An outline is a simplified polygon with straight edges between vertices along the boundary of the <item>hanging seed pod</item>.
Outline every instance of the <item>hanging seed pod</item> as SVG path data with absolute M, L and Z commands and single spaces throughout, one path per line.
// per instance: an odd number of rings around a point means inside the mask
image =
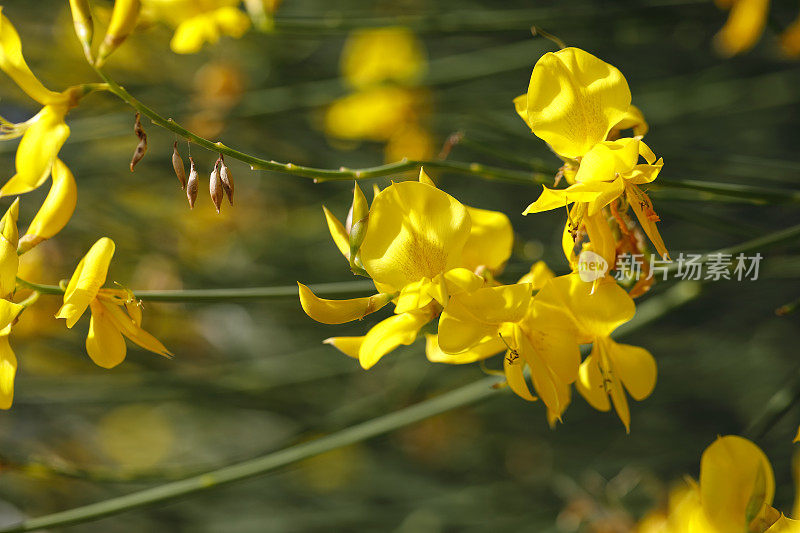
M 173 149 L 174 147 L 172 158 L 172 164 L 175 172 L 181 184 L 182 189 L 185 190 L 187 185 L 187 179 L 184 164 L 182 159 L 177 149 L 178 142 L 175 140 Z
M 190 163 L 190 171 L 187 183 L 186 190 L 188 201 L 191 209 L 193 209 L 198 193 L 198 174 L 195 167 L 195 164 L 192 157 L 190 155 L 189 159 Z
M 209 189 L 212 201 L 218 214 L 220 212 L 221 203 L 224 195 L 224 191 L 221 179 L 220 178 L 220 158 L 215 163 L 214 168 L 210 175 Z
M 230 204 L 232 207 L 234 204 L 233 196 L 234 194 L 234 183 L 232 175 L 229 169 L 225 163 L 224 158 L 220 154 L 220 176 L 221 182 Z
M 135 116 L 134 132 L 139 140 L 139 142 L 136 148 L 130 164 L 130 169 L 133 173 L 135 165 L 145 156 L 147 148 L 147 136 L 141 124 L 140 117 L 140 113 L 137 112 Z

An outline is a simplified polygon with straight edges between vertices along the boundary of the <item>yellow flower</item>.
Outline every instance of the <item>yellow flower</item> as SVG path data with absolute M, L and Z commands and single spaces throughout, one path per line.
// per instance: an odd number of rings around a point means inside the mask
M 596 144 L 605 140 L 613 127 L 626 117 L 631 101 L 631 95 L 626 81 L 620 71 L 611 65 L 580 49 L 566 48 L 557 52 L 544 54 L 537 62 L 533 70 L 527 94 L 515 100 L 515 106 L 534 134 L 549 144 L 554 151 L 563 157 L 573 159 L 583 156 Z
M 82 94 L 81 88 L 71 88 L 59 93 L 51 91 L 43 86 L 30 70 L 24 60 L 20 38 L 12 24 L 2 13 L 0 7 L 0 68 L 28 95 L 43 106 L 40 112 L 28 121 L 16 125 L 0 117 L 0 139 L 8 139 L 22 137 L 16 153 L 16 173 L 0 190 L 0 196 L 5 196 L 24 193 L 39 187 L 49 176 L 57 155 L 69 134 L 69 127 L 64 123 L 64 118 L 69 109 L 75 105 Z
M 542 304 L 568 313 L 577 328 L 577 336 L 580 343 L 593 343 L 592 352 L 581 364 L 576 387 L 581 394 L 596 410 L 607 411 L 613 406 L 628 431 L 630 427 L 630 415 L 626 391 L 636 400 L 641 400 L 650 395 L 656 383 L 656 364 L 651 354 L 643 348 L 617 343 L 610 337 L 614 330 L 632 318 L 635 312 L 635 306 L 629 295 L 611 279 L 605 278 L 594 284 L 582 281 L 576 273 L 552 279 L 537 295 L 536 299 Z
M 89 331 L 86 342 L 87 353 L 95 363 L 104 368 L 112 368 L 124 360 L 126 353 L 126 347 L 123 336 L 145 349 L 160 355 L 169 356 L 170 352 L 153 336 L 141 328 L 142 315 L 140 306 L 130 291 L 118 289 L 100 289 L 106 280 L 108 270 L 115 246 L 111 239 L 103 237 L 95 243 L 79 263 L 65 290 L 64 303 L 55 318 L 65 318 L 68 329 L 72 327 L 88 308 L 92 309 Z
M 104 39 L 100 46 L 96 63 L 98 67 L 102 65 L 111 53 L 125 40 L 135 27 L 138 21 L 141 8 L 141 0 L 115 0 L 110 22 Z
M 724 26 L 715 37 L 715 44 L 720 53 L 726 56 L 732 56 L 748 50 L 754 46 L 761 36 L 765 26 L 769 8 L 769 0 L 717 0 L 717 4 L 721 7 L 730 9 L 730 14 Z
M 341 70 L 344 78 L 352 86 L 358 89 L 388 81 L 404 84 L 415 84 L 425 72 L 426 64 L 425 53 L 421 44 L 412 31 L 404 27 L 386 27 L 384 28 L 358 30 L 351 33 L 345 44 L 341 58 Z
M 52 169 L 52 184 L 48 194 L 39 210 L 27 229 L 25 234 L 19 241 L 20 253 L 24 253 L 43 241 L 52 237 L 60 231 L 67 223 L 73 214 L 77 200 L 77 189 L 74 177 L 70 170 L 60 159 L 56 159 Z
M 176 28 L 170 44 L 171 49 L 176 53 L 185 54 L 198 53 L 206 43 L 215 44 L 223 36 L 239 38 L 249 30 L 251 22 L 247 14 L 239 8 L 240 0 L 144 0 L 143 5 L 146 16 L 162 20 Z M 264 14 L 270 6 L 265 6 Z
M 326 135 L 340 139 L 353 140 L 388 141 L 400 126 L 408 122 L 413 115 L 416 104 L 415 94 L 411 90 L 400 87 L 384 86 L 371 88 L 347 95 L 337 100 L 327 109 L 324 120 Z
M 17 221 L 19 210 L 19 199 L 16 199 L 7 211 L 0 222 L 0 298 L 4 298 L 14 291 L 16 284 L 16 278 L 19 265 L 19 261 L 17 250 L 19 240 L 17 226 Z

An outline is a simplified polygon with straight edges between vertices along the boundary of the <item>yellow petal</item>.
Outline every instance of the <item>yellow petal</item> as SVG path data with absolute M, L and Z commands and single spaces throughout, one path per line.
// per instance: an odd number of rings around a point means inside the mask
M 336 246 L 345 258 L 349 259 L 350 254 L 349 235 L 342 223 L 323 205 L 323 210 L 325 215 L 328 228 Z
M 623 117 L 613 128 L 615 130 L 623 130 L 632 129 L 634 136 L 643 136 L 649 131 L 649 126 L 641 110 L 634 105 L 630 105 L 627 111 Z
M 5 328 L 0 334 L 0 409 L 8 409 L 12 406 L 14 391 L 14 381 L 17 368 L 17 361 L 14 353 L 10 346 L 8 336 L 11 328 Z
M 0 12 L 0 68 L 24 91 L 32 98 L 43 105 L 54 103 L 64 103 L 66 99 L 64 95 L 49 90 L 43 86 L 30 70 L 23 57 L 21 43 L 19 36 L 11 22 Z
M 553 272 L 544 261 L 538 261 L 532 265 L 530 271 L 520 278 L 517 283 L 530 283 L 532 290 L 537 291 L 542 288 L 546 281 L 555 277 Z
M 525 377 L 524 370 L 527 365 L 524 359 L 514 354 L 509 353 L 504 359 L 504 371 L 508 385 L 517 396 L 529 401 L 536 401 L 537 397 L 532 394 Z
M 426 355 L 429 361 L 436 363 L 459 364 L 468 364 L 488 358 L 504 351 L 508 348 L 499 337 L 491 338 L 484 342 L 477 344 L 470 349 L 457 354 L 449 354 L 444 352 L 440 347 L 438 341 L 438 336 L 434 334 L 426 334 Z
M 637 163 L 639 158 L 639 141 L 631 138 L 626 138 L 613 141 L 604 141 L 596 144 L 591 149 L 582 159 L 575 177 L 576 182 L 612 181 L 617 174 L 630 171 Z
M 68 223 L 74 211 L 77 200 L 77 190 L 74 178 L 68 167 L 61 160 L 56 159 L 52 172 L 53 181 L 49 192 L 43 203 L 20 242 L 20 251 L 24 252 L 41 242 L 54 236 Z
M 101 302 L 107 313 L 108 318 L 112 321 L 114 325 L 123 335 L 142 348 L 151 352 L 164 356 L 172 356 L 171 352 L 155 337 L 141 328 L 136 319 L 129 316 L 120 306 L 113 303 Z
M 412 31 L 404 27 L 386 27 L 374 29 L 363 29 L 352 32 L 345 43 L 341 58 L 341 70 L 344 78 L 353 87 L 362 88 L 386 81 L 405 83 L 415 82 L 420 79 L 426 68 L 426 59 L 422 45 Z
M 224 6 L 214 10 L 211 14 L 215 23 L 223 34 L 237 39 L 243 36 L 250 27 L 251 23 L 250 18 L 242 11 L 236 7 L 230 6 Z
M 592 250 L 604 259 L 609 269 L 613 268 L 616 263 L 616 239 L 613 234 L 604 214 L 601 212 L 594 214 L 591 213 L 583 218 L 583 223 L 592 246 Z
M 669 259 L 669 254 L 664 243 L 656 224 L 658 220 L 653 209 L 652 203 L 648 196 L 635 185 L 629 184 L 625 184 L 626 196 L 629 204 L 633 210 L 646 234 L 655 247 L 657 251 L 665 260 Z
M 542 313 L 537 313 L 532 320 L 525 322 L 525 332 L 536 354 L 553 373 L 565 384 L 571 384 L 577 380 L 581 361 L 579 345 L 574 331 L 560 324 L 555 327 L 542 327 L 546 322 L 542 318 Z
M 647 164 L 637 165 L 628 173 L 624 175 L 625 180 L 633 184 L 638 185 L 650 183 L 656 179 L 663 166 L 663 159 L 659 158 L 654 164 Z
M 540 58 L 533 70 L 527 95 L 526 114 L 533 133 L 549 144 L 554 151 L 564 157 L 575 158 L 583 156 L 596 144 L 605 140 L 611 128 L 624 117 L 630 104 L 631 97 L 627 82 L 619 70 L 584 51 L 576 48 L 566 48 L 554 53 L 548 53 Z
M 351 337 L 332 337 L 322 341 L 325 343 L 333 346 L 343 353 L 353 358 L 358 358 L 360 348 L 366 336 L 353 336 Z
M 790 519 L 784 515 L 781 515 L 779 519 L 768 529 L 767 528 L 766 533 L 796 533 L 800 532 L 800 520 L 796 520 Z
M 482 287 L 484 283 L 484 279 L 466 268 L 459 267 L 446 271 L 442 276 L 448 295 L 456 295 L 465 292 L 472 292 Z
M 42 185 L 50 175 L 51 169 L 61 148 L 69 135 L 70 129 L 64 122 L 65 106 L 45 106 L 34 118 L 31 125 L 23 135 L 16 153 L 16 174 L 0 190 L 0 197 L 26 193 Z
M 424 183 L 433 187 L 437 187 L 433 181 L 427 173 L 425 172 L 423 167 L 420 167 L 420 171 L 419 173 L 418 180 L 420 183 Z
M 596 337 L 607 337 L 618 327 L 632 318 L 635 312 L 635 304 L 626 291 L 616 284 L 613 279 L 606 277 L 598 284 L 592 294 L 593 284 L 581 280 L 578 274 L 574 273 L 552 279 L 537 293 L 535 300 L 540 305 L 544 305 L 569 313 L 577 326 L 583 341 L 587 342 Z
M 16 286 L 16 278 L 19 265 L 19 258 L 17 252 L 18 239 L 17 222 L 19 207 L 19 199 L 16 199 L 9 208 L 0 222 L 2 226 L 2 232 L 0 235 L 0 297 L 4 298 L 14 290 Z
M 774 494 L 775 484 L 773 470 L 766 456 L 755 444 L 748 440 L 737 436 L 725 436 L 719 438 L 705 450 L 701 458 L 700 475 L 700 486 L 702 507 L 708 520 L 721 531 L 746 531 L 751 518 L 759 512 L 764 505 L 771 505 Z
M 655 360 L 648 350 L 640 347 L 617 343 L 610 339 L 606 339 L 608 355 L 613 364 L 613 368 L 622 383 L 634 399 L 642 400 L 651 394 L 656 384 L 657 369 Z
M 382 191 L 372 203 L 368 228 L 360 250 L 363 264 L 372 279 L 400 290 L 406 285 L 427 277 L 432 280 L 446 271 L 456 267 L 461 258 L 462 249 L 469 235 L 471 223 L 466 208 L 451 196 L 432 186 L 414 181 L 393 184 Z
M 517 326 L 514 330 L 514 340 L 520 357 L 526 362 L 530 369 L 533 384 L 538 396 L 553 414 L 554 418 L 559 419 L 569 403 L 568 385 L 562 381 L 546 363 L 530 342 L 529 337 Z
M 97 241 L 80 261 L 68 284 L 64 297 L 64 303 L 56 315 L 56 318 L 65 318 L 67 327 L 71 328 L 77 321 L 97 295 L 100 288 L 105 283 L 110 262 L 114 252 L 115 246 L 113 241 L 106 236 Z
M 715 44 L 719 52 L 725 56 L 731 56 L 748 50 L 754 46 L 763 33 L 769 8 L 769 0 L 737 0 L 732 4 L 729 16 L 724 26 L 715 36 Z
M 170 42 L 170 47 L 172 51 L 178 54 L 191 54 L 199 52 L 205 43 L 216 43 L 220 37 L 220 32 L 216 25 L 206 14 L 188 18 L 180 23 L 177 27 Z
M 527 113 L 527 93 L 514 98 L 513 102 L 515 110 L 523 121 L 530 126 Z
M 431 320 L 431 313 L 424 311 L 419 311 L 395 315 L 376 324 L 367 334 L 359 350 L 359 359 L 362 367 L 367 370 L 373 366 L 385 355 L 401 345 L 409 345 L 414 342 L 420 329 Z
M 505 214 L 499 212 L 475 208 L 466 206 L 471 220 L 470 234 L 463 248 L 461 264 L 468 269 L 474 271 L 483 266 L 494 272 L 505 264 L 511 254 L 514 236 L 510 220 Z
M 5 299 L 0 299 L 0 331 L 4 330 L 7 327 L 12 324 L 12 323 L 24 308 L 24 306 Z
M 577 183 L 565 189 L 550 189 L 544 186 L 542 192 L 538 199 L 527 207 L 523 214 L 528 214 L 563 208 L 574 202 L 597 202 L 601 207 L 611 201 L 608 197 L 612 198 L 619 195 L 616 191 L 620 188 L 616 182 L 608 183 L 603 182 L 583 183 Z
M 319 298 L 305 285 L 298 283 L 300 301 L 303 309 L 309 317 L 319 322 L 327 324 L 339 324 L 360 319 L 367 315 L 380 309 L 390 301 L 393 295 L 377 294 L 372 296 L 345 300 L 331 300 Z
M 113 368 L 122 362 L 126 355 L 126 345 L 122 335 L 109 316 L 106 307 L 97 300 L 91 302 L 91 316 L 89 330 L 86 341 L 87 353 L 96 364 L 104 368 Z
M 97 63 L 97 67 L 101 66 L 107 58 L 127 37 L 133 30 L 138 20 L 141 7 L 141 0 L 115 0 L 111 18 L 106 34 L 98 52 Z
M 434 288 L 433 282 L 427 278 L 423 279 L 409 284 L 404 287 L 397 298 L 395 312 L 399 314 L 419 309 L 429 304 L 433 299 L 433 294 L 437 294 L 441 299 L 441 292 L 442 288 L 440 285 Z
M 579 371 L 579 377 L 575 384 L 578 391 L 592 407 L 600 411 L 606 411 L 610 410 L 611 406 L 606 389 L 606 385 L 595 355 L 589 355 L 580 366 Z
M 326 111 L 324 119 L 324 128 L 327 135 L 338 139 L 384 141 L 388 140 L 396 131 L 399 124 L 403 124 L 412 113 L 415 106 L 415 97 L 407 88 L 388 87 L 376 87 L 350 94 L 336 100 Z

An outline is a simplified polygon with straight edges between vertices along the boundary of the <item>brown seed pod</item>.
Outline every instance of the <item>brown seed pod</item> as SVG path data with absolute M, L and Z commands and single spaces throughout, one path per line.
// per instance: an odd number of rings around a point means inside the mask
M 224 191 L 228 199 L 231 206 L 235 205 L 234 204 L 233 195 L 234 197 L 234 183 L 232 175 L 229 169 L 225 163 L 221 155 L 220 156 L 220 177 Z
M 133 172 L 135 166 L 145 155 L 147 148 L 147 136 L 140 122 L 140 113 L 137 112 L 135 116 L 134 132 L 139 141 L 132 158 L 130 165 L 131 172 Z
M 198 174 L 195 167 L 195 164 L 192 157 L 190 155 L 189 159 L 190 163 L 190 171 L 187 183 L 186 189 L 187 197 L 189 202 L 190 208 L 194 209 L 193 208 L 197 197 L 198 191 Z
M 186 189 L 187 181 L 184 164 L 182 159 L 177 149 L 178 141 L 174 141 L 174 148 L 172 158 L 172 164 L 175 172 L 181 184 L 182 189 L 185 190 Z
M 212 201 L 218 214 L 220 212 L 221 203 L 224 195 L 224 191 L 220 175 L 220 160 L 218 159 L 215 163 L 214 168 L 210 175 L 209 189 Z

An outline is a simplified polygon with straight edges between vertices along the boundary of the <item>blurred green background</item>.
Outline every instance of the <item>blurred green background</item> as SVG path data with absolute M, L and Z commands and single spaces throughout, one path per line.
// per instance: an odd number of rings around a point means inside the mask
M 429 15 L 411 22 L 427 49 L 431 112 L 426 120 L 440 146 L 456 130 L 470 142 L 455 147 L 448 158 L 522 169 L 541 161 L 556 167 L 557 161 L 516 115 L 510 100 L 525 91 L 533 64 L 554 45 L 529 33 L 533 23 L 619 67 L 652 128 L 645 140 L 666 163 L 661 177 L 798 188 L 800 167 L 800 67 L 777 53 L 776 33 L 796 16 L 796 2 L 774 2 L 770 27 L 754 51 L 726 60 L 714 54 L 710 41 L 727 16 L 710 1 L 671 0 L 449 1 L 286 0 L 276 15 L 278 31 L 270 35 L 252 31 L 239 40 L 227 38 L 193 56 L 169 52 L 170 29 L 160 24 L 140 29 L 108 63 L 108 72 L 144 103 L 210 138 L 267 159 L 328 168 L 370 166 L 384 162 L 380 143 L 346 146 L 326 139 L 319 122 L 325 106 L 348 91 L 339 78 L 338 60 L 348 28 L 366 17 L 401 22 L 406 15 Z M 72 528 L 76 532 L 192 531 L 464 531 L 627 532 L 642 513 L 661 502 L 670 483 L 686 473 L 696 475 L 701 451 L 718 435 L 741 432 L 798 369 L 798 314 L 776 317 L 774 309 L 800 296 L 800 245 L 765 250 L 759 281 L 708 283 L 701 297 L 624 340 L 648 348 L 657 358 L 660 380 L 651 398 L 633 405 L 631 435 L 613 414 L 595 412 L 577 395 L 560 426 L 549 430 L 543 407 L 505 394 L 357 445 L 319 456 L 273 474 L 163 505 Z M 130 346 L 126 363 L 109 372 L 93 365 L 85 353 L 86 318 L 70 331 L 52 317 L 60 299 L 44 295 L 16 329 L 11 341 L 20 362 L 14 407 L 0 414 L 0 524 L 92 502 L 279 449 L 394 410 L 483 377 L 480 367 L 433 365 L 425 360 L 422 341 L 387 356 L 370 372 L 321 341 L 332 335 L 362 335 L 383 313 L 351 325 L 325 326 L 308 319 L 296 300 L 145 305 L 144 325 L 176 354 L 170 361 Z M 67 117 L 72 133 L 60 155 L 78 179 L 79 203 L 69 226 L 29 260 L 30 279 L 51 284 L 70 275 L 79 257 L 103 234 L 118 244 L 109 279 L 134 289 L 247 287 L 350 280 L 352 276 L 327 233 L 321 203 L 344 219 L 352 193 L 349 182 L 322 183 L 248 168 L 228 159 L 236 181 L 237 205 L 215 214 L 204 181 L 217 155 L 192 147 L 201 175 L 199 204 L 191 212 L 169 164 L 174 135 L 144 121 L 150 149 L 133 174 L 127 168 L 134 146 L 132 111 L 111 95 L 91 95 Z M 692 192 L 654 191 L 664 239 L 673 254 L 713 250 L 800 223 L 796 207 L 710 201 Z M 441 187 L 465 203 L 509 214 L 518 236 L 505 279 L 512 280 L 540 258 L 561 274 L 568 268 L 559 250 L 563 211 L 525 217 L 519 215 L 539 189 L 432 171 Z M 83 59 L 64 1 L 5 1 L 3 11 L 18 28 L 30 67 L 52 89 L 97 80 Z M 794 409 L 758 442 L 773 462 L 778 480 L 777 506 L 788 511 L 794 494 L 789 464 L 800 412 Z M 0 114 L 14 122 L 31 117 L 35 105 L 2 76 Z M 23 197 L 21 221 L 30 220 L 47 187 Z M 10 178 L 16 143 L 0 143 L 0 162 Z M 638 301 L 642 303 L 669 286 L 663 283 Z

